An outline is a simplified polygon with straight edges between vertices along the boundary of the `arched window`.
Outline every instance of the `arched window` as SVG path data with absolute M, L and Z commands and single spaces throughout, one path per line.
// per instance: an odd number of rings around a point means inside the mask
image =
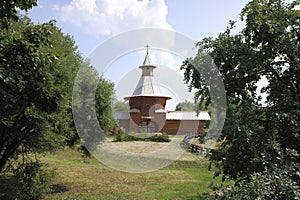
M 139 127 L 138 131 L 139 130 L 138 132 L 143 133 L 153 133 L 158 132 L 158 127 L 156 123 L 151 121 L 147 122 L 148 121 L 143 121 L 141 122 L 140 122 L 138 126 Z

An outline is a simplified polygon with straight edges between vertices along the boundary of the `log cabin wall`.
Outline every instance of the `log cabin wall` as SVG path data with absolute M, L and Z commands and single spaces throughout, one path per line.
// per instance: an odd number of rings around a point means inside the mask
M 162 132 L 164 132 L 168 134 L 178 134 L 195 133 L 204 133 L 205 131 L 205 121 L 201 120 L 166 120 L 165 126 L 163 127 Z

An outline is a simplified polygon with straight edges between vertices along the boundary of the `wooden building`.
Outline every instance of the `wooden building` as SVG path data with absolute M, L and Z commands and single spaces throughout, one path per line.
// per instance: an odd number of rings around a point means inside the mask
M 166 102 L 172 98 L 161 94 L 158 85 L 155 81 L 153 72 L 156 67 L 150 63 L 148 48 L 147 49 L 147 53 L 143 63 L 139 68 L 142 70 L 142 74 L 138 83 L 132 95 L 123 99 L 128 100 L 130 109 L 129 112 L 123 113 L 113 113 L 118 122 L 120 127 L 123 127 L 127 132 L 163 132 L 169 134 L 200 133 L 204 131 L 205 125 L 205 121 L 210 120 L 210 117 L 207 111 L 201 111 L 197 114 L 196 112 L 169 111 L 165 110 Z

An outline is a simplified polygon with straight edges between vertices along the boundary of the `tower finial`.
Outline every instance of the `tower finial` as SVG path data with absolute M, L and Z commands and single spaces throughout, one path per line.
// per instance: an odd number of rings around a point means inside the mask
M 149 53 L 148 55 L 150 46 L 148 43 L 145 47 L 147 48 L 146 51 L 146 56 L 144 60 L 143 65 L 150 65 Z
M 145 47 L 147 48 L 147 51 L 146 51 L 148 55 L 148 51 L 150 47 L 150 45 L 148 43 Z

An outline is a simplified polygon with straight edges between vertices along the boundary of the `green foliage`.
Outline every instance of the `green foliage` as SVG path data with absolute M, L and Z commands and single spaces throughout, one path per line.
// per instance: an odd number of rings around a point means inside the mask
M 300 191 L 299 184 L 296 183 L 288 172 L 288 171 L 277 168 L 273 168 L 268 170 L 262 171 L 264 172 L 255 173 L 251 176 L 249 181 L 241 183 L 241 187 L 231 187 L 224 189 L 221 193 L 217 195 L 216 199 L 225 200 L 230 200 L 243 199 L 247 200 L 260 199 L 272 199 L 277 200 L 290 199 L 300 199 Z
M 114 84 L 111 82 L 107 80 L 102 77 L 99 77 L 95 96 L 96 104 L 95 106 L 96 108 L 97 117 L 100 125 L 103 130 L 107 133 L 107 131 L 112 129 L 116 124 L 113 118 L 112 117 L 112 100 L 114 93 Z
M 113 93 L 113 84 L 98 75 L 92 67 L 82 59 L 73 40 L 70 36 L 63 34 L 53 21 L 37 25 L 32 23 L 29 18 L 17 14 L 16 9 L 27 10 L 36 5 L 36 0 L 23 0 L 11 1 L 0 1 L 0 4 L 0 102 L 0 174 L 6 169 L 14 169 L 14 162 L 21 163 L 17 171 L 20 184 L 20 191 L 18 195 L 20 199 L 39 199 L 46 191 L 50 175 L 42 169 L 42 165 L 38 162 L 34 163 L 26 163 L 35 155 L 60 149 L 66 145 L 73 146 L 80 141 L 75 129 L 72 114 L 73 86 L 77 73 L 81 66 L 85 65 L 88 70 L 85 83 L 93 80 L 99 86 L 92 95 L 96 100 L 96 116 L 101 127 L 106 131 L 114 127 L 115 123 L 112 118 L 111 107 L 111 97 Z M 88 118 L 88 114 L 81 116 Z M 94 144 L 100 140 L 93 140 Z M 87 102 L 81 102 L 81 106 Z M 94 77 L 92 80 L 87 78 Z
M 200 134 L 196 137 L 198 140 L 200 144 L 204 144 L 205 142 L 205 138 L 207 134 L 207 132 Z
M 112 108 L 113 112 L 128 112 L 129 110 L 129 103 L 124 101 L 115 100 L 114 102 L 113 100 L 113 103 Z
M 79 152 L 81 152 L 83 159 L 86 161 L 87 158 L 91 158 L 91 154 L 86 147 L 82 144 L 83 145 L 80 145 L 79 149 L 78 147 Z
M 99 75 L 97 71 L 87 62 L 84 62 L 80 68 L 78 74 L 80 74 L 76 80 L 73 90 L 73 118 L 76 123 L 76 127 L 85 148 L 91 151 L 98 146 L 101 141 L 103 141 L 105 135 L 110 130 L 114 128 L 116 124 L 112 116 L 112 111 L 111 107 L 112 101 L 112 97 L 114 93 L 114 85 L 110 82 Z
M 186 100 L 183 102 L 181 102 L 177 104 L 175 110 L 178 111 L 196 111 L 197 109 L 197 105 L 196 107 L 195 103 L 190 102 Z
M 153 136 L 149 137 L 149 141 L 158 142 L 170 142 L 170 139 L 168 135 L 164 133 L 162 134 L 156 134 Z
M 71 95 L 73 83 L 78 69 L 82 60 L 80 56 L 76 51 L 76 47 L 72 38 L 64 34 L 51 22 L 39 25 L 34 25 L 27 17 L 23 17 L 17 22 L 12 23 L 9 29 L 0 31 L 0 104 L 3 105 L 0 109 L 0 133 L 1 137 L 0 146 L 0 172 L 3 170 L 4 166 L 9 159 L 17 159 L 19 155 L 25 156 L 31 153 L 40 153 L 48 151 L 53 151 L 62 147 L 65 143 L 66 139 L 76 134 L 73 125 L 71 109 Z
M 148 137 L 139 137 L 138 135 L 139 133 L 135 134 L 138 136 L 134 136 L 133 134 L 127 134 L 121 131 L 115 135 L 115 142 L 132 141 L 141 141 L 158 142 L 170 142 L 170 139 L 168 135 L 164 133 L 160 134 L 155 134 Z M 141 132 L 140 134 L 142 134 Z
M 0 145 L 0 172 L 3 171 L 4 167 L 8 160 L 18 159 L 19 154 L 25 156 L 31 153 L 42 153 L 48 151 L 54 151 L 62 147 L 66 144 L 71 146 L 77 144 L 79 140 L 74 124 L 72 114 L 72 100 L 73 84 L 79 68 L 85 65 L 94 78 L 95 82 L 98 86 L 94 95 L 96 99 L 96 110 L 99 123 L 103 130 L 107 131 L 115 125 L 111 111 L 111 97 L 113 94 L 113 84 L 103 78 L 98 76 L 96 72 L 88 63 L 84 63 L 82 58 L 78 52 L 73 39 L 69 36 L 65 35 L 51 22 L 39 25 L 35 25 L 26 17 L 21 17 L 18 22 L 12 22 L 7 30 L 0 30 L 0 104 L 3 105 L 0 109 L 0 134 L 1 138 Z M 85 80 L 93 81 L 89 76 Z
M 290 199 L 290 194 L 296 198 L 300 188 L 294 186 L 300 183 L 299 170 L 288 170 L 290 166 L 299 166 L 299 160 L 300 146 L 300 128 L 299 124 L 300 118 L 300 29 L 300 13 L 295 7 L 300 1 L 294 1 L 288 4 L 281 0 L 251 0 L 242 11 L 241 17 L 246 23 L 245 28 L 240 32 L 233 35 L 234 22 L 230 22 L 230 26 L 216 38 L 206 38 L 197 44 L 198 54 L 195 58 L 186 60 L 181 67 L 185 70 L 185 80 L 199 90 L 196 94 L 197 98 L 210 100 L 207 83 L 208 78 L 202 75 L 198 64 L 204 62 L 207 54 L 212 57 L 223 79 L 227 95 L 228 106 L 225 124 L 220 140 L 219 150 L 215 152 L 211 158 L 213 164 L 217 166 L 216 176 L 222 174 L 224 179 L 233 179 L 242 186 L 233 189 L 237 195 L 236 199 L 242 198 L 242 194 L 249 194 L 256 189 L 251 197 L 258 199 Z M 276 176 L 280 177 L 287 183 L 291 183 L 290 187 L 278 183 L 282 188 L 282 196 L 276 194 L 275 184 L 270 184 L 270 191 L 265 191 L 267 195 L 260 193 L 259 185 L 265 185 L 270 181 L 279 182 Z M 257 92 L 257 83 L 262 78 L 266 78 L 269 84 L 261 90 L 267 95 L 267 101 L 264 108 L 259 102 L 261 98 Z M 283 175 L 289 173 L 288 178 Z M 289 152 L 294 152 L 293 157 Z M 257 178 L 260 183 L 254 181 Z M 275 166 L 277 170 L 271 168 Z M 293 194 L 289 192 L 295 190 Z
M 18 188 L 17 195 L 16 199 L 29 200 L 35 200 L 39 199 L 49 193 L 51 189 L 50 186 L 52 181 L 55 174 L 55 171 L 47 169 L 45 169 L 45 166 L 39 162 L 33 162 L 26 165 L 25 168 L 19 168 L 18 173 L 17 171 Z
M 33 7 L 33 6 L 37 6 L 37 0 L 4 0 L 0 2 L 0 27 L 3 27 L 8 28 L 11 20 L 17 21 L 19 19 L 18 15 L 17 8 L 23 10 L 27 11 Z

